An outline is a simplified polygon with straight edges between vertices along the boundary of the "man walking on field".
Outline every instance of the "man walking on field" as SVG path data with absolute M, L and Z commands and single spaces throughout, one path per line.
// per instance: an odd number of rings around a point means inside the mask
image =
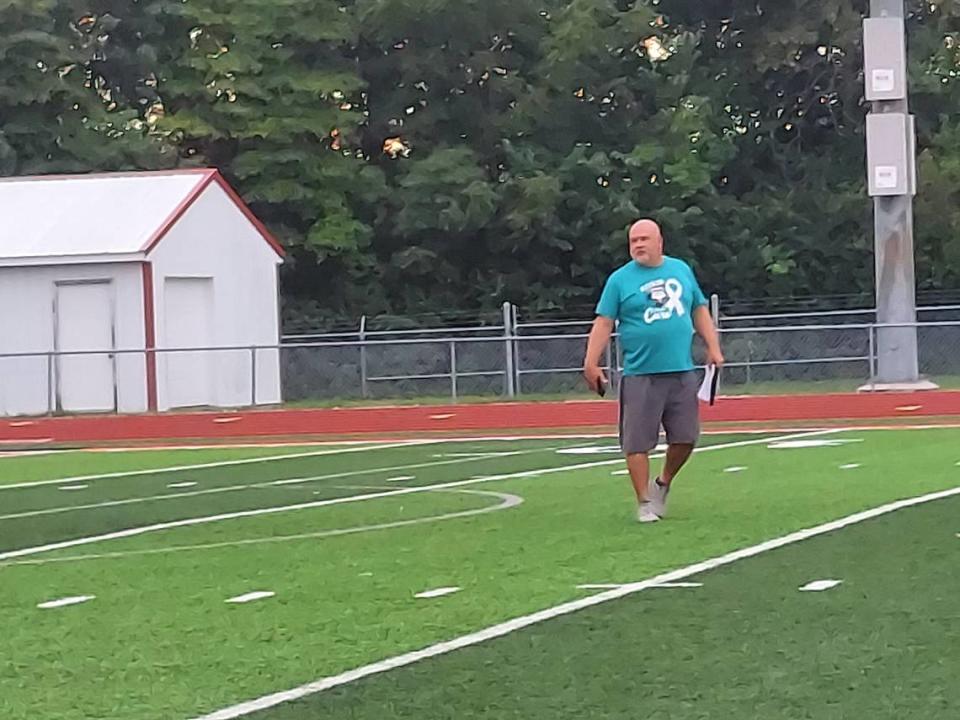
M 624 358 L 624 374 L 620 389 L 620 440 L 638 502 L 638 520 L 643 523 L 656 522 L 665 516 L 667 497 L 673 480 L 690 457 L 700 433 L 698 394 L 699 382 L 692 356 L 693 333 L 698 333 L 707 345 L 707 365 L 723 366 L 724 360 L 716 331 L 704 295 L 690 267 L 681 260 L 665 255 L 660 227 L 651 220 L 639 220 L 629 230 L 630 261 L 610 275 L 603 290 L 588 343 L 583 374 L 592 391 L 600 391 L 609 382 L 599 365 L 617 321 Z M 661 424 L 666 432 L 668 448 L 663 469 L 658 478 L 650 480 L 649 453 L 657 446 Z

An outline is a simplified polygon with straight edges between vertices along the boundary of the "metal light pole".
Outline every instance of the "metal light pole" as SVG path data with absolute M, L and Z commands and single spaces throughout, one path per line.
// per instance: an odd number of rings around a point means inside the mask
M 871 102 L 871 112 L 867 118 L 868 189 L 874 200 L 875 262 L 877 322 L 881 325 L 900 324 L 908 327 L 877 328 L 877 376 L 871 379 L 873 389 L 895 386 L 920 387 L 916 323 L 913 221 L 913 196 L 916 192 L 916 156 L 914 119 L 909 113 L 907 75 L 905 17 L 904 0 L 870 0 L 871 17 L 864 22 L 864 42 L 866 99 Z

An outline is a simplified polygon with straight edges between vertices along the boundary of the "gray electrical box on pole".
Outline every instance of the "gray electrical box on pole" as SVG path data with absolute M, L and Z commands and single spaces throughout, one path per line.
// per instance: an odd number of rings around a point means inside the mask
M 869 193 L 874 199 L 877 324 L 902 326 L 878 328 L 876 341 L 877 357 L 877 374 L 866 388 L 875 389 L 904 387 L 917 388 L 934 386 L 920 381 L 916 323 L 913 221 L 913 196 L 916 192 L 916 154 L 914 119 L 909 115 L 904 0 L 870 0 L 871 17 L 864 21 L 865 97 L 871 103 L 871 112 L 867 119 L 867 164 Z

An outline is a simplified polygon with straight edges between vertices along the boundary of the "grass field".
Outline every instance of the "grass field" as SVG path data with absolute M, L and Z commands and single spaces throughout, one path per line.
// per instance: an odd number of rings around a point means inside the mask
M 654 527 L 638 526 L 615 440 L 565 438 L 307 447 L 0 454 L 0 611 L 4 620 L 0 689 L 0 717 L 11 720 L 252 718 L 256 720 L 503 718 L 944 718 L 959 706 L 960 624 L 957 617 L 960 490 L 960 429 L 942 429 L 708 436 L 671 497 L 670 518 Z M 858 512 L 939 491 L 930 501 L 822 528 Z M 816 580 L 842 581 L 823 592 L 800 592 L 799 587 Z M 665 576 L 697 587 L 665 587 L 649 579 Z M 299 688 L 281 699 L 270 694 Z

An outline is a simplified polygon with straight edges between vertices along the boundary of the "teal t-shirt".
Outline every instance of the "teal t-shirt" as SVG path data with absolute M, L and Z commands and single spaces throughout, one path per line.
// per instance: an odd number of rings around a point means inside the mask
M 692 356 L 692 342 L 694 331 L 692 310 L 708 303 L 691 268 L 681 260 L 667 256 L 659 267 L 645 267 L 632 260 L 611 274 L 608 279 L 596 309 L 597 315 L 619 321 L 620 342 L 623 350 L 625 375 L 643 375 L 691 370 L 695 368 Z

